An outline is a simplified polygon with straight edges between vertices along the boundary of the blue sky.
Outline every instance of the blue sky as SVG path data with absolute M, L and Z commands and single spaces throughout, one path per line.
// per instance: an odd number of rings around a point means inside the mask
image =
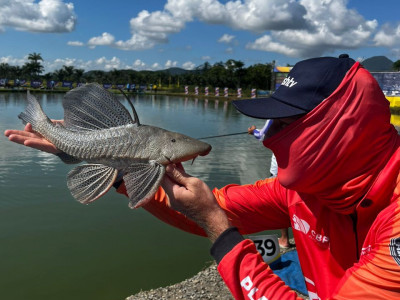
M 335 56 L 341 53 L 349 53 L 354 59 L 363 59 L 377 55 L 384 55 L 395 61 L 400 59 L 400 1 L 396 0 L 254 0 L 137 0 L 133 1 L 53 0 L 0 0 L 0 63 L 23 66 L 29 53 L 40 53 L 44 60 L 45 72 L 50 72 L 67 65 L 88 70 L 98 69 L 107 71 L 114 69 L 157 70 L 172 67 L 192 69 L 206 62 L 212 63 L 232 59 L 244 61 L 246 67 L 257 63 L 266 63 L 275 60 L 278 65 L 293 64 L 302 59 L 318 56 Z

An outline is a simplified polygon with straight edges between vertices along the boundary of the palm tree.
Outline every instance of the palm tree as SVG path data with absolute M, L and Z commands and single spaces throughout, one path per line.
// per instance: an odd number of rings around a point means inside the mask
M 33 62 L 43 61 L 43 58 L 42 58 L 40 53 L 32 52 L 34 53 L 30 53 L 28 56 L 28 60 L 32 61 Z
M 43 58 L 42 58 L 40 53 L 33 52 L 35 53 L 29 53 L 28 58 L 29 62 L 24 65 L 25 68 L 27 72 L 32 79 L 33 76 L 37 77 L 43 72 L 44 68 L 42 64 L 38 61 L 43 61 Z

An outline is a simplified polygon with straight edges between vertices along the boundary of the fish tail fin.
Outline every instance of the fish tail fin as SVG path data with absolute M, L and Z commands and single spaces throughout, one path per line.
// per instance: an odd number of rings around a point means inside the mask
M 29 123 L 31 123 L 34 130 L 37 131 L 38 126 L 44 122 L 51 122 L 51 121 L 46 115 L 43 111 L 39 103 L 35 97 L 30 94 L 29 90 L 28 89 L 27 96 L 27 100 L 28 104 L 24 112 L 20 113 L 17 117 L 22 120 L 24 124 Z

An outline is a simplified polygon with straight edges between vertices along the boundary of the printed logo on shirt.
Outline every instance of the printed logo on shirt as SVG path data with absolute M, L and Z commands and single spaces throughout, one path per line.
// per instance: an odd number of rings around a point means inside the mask
M 255 296 L 256 293 L 259 289 L 253 285 L 253 283 L 250 277 L 251 276 L 248 276 L 241 280 L 241 286 L 248 292 L 250 292 L 247 295 L 249 300 L 268 300 L 268 298 L 264 296 Z
M 298 217 L 294 214 L 292 218 L 293 222 L 292 228 L 296 230 L 300 231 L 319 244 L 319 246 L 323 247 L 325 248 L 329 246 L 329 237 L 325 235 L 322 233 L 317 232 L 314 230 L 310 230 L 310 225 L 304 220 Z
M 310 226 L 306 221 L 299 218 L 295 215 L 294 214 L 292 218 L 293 222 L 293 228 L 304 233 L 305 234 L 307 234 L 310 228 Z
M 400 266 L 400 236 L 399 238 L 393 239 L 392 238 L 389 245 L 390 251 L 390 253 L 398 265 Z
M 371 252 L 372 248 L 371 245 L 367 245 L 369 246 L 362 248 L 361 252 L 361 256 L 365 255 Z

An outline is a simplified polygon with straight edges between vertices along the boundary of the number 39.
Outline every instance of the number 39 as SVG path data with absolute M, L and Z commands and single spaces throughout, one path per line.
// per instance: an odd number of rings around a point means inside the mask
M 253 240 L 253 241 L 255 244 L 258 251 L 260 252 L 261 256 L 273 256 L 277 250 L 274 241 L 270 239 L 265 239 L 267 240 Z

